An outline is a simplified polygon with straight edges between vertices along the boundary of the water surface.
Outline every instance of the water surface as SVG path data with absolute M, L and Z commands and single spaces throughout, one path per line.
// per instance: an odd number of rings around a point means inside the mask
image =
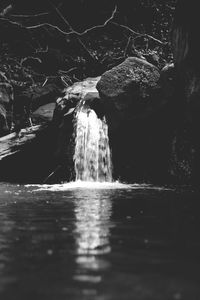
M 186 188 L 175 190 L 156 188 L 148 186 L 113 184 L 85 184 L 79 183 L 50 186 L 31 186 L 0 184 L 0 299 L 5 300 L 33 300 L 73 300 L 78 299 L 107 300 L 146 299 L 151 300 L 179 299 L 200 300 L 200 257 L 199 214 L 198 203 L 200 199 L 199 193 Z

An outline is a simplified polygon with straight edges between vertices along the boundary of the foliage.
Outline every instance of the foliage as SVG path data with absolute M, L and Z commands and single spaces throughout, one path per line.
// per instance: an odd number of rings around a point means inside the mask
M 68 1 L 56 0 L 33 1 L 17 0 L 5 0 L 0 3 L 0 12 L 1 53 L 0 68 L 5 74 L 16 86 L 23 85 L 31 85 L 37 82 L 44 83 L 46 79 L 50 80 L 60 78 L 65 86 L 88 76 L 98 76 L 104 71 L 118 64 L 129 56 L 138 56 L 144 58 L 162 68 L 166 63 L 172 60 L 169 35 L 172 22 L 175 4 L 175 0 L 162 1 L 158 0 L 127 1 L 117 0 L 104 1 L 90 0 L 73 0 Z

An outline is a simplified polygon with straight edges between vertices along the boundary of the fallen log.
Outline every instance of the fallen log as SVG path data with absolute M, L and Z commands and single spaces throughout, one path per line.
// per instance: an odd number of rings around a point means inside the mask
M 47 126 L 48 125 L 34 125 L 36 126 L 28 127 L 26 128 L 21 130 L 19 134 L 14 132 L 0 138 L 0 160 L 2 160 L 7 157 L 13 155 L 22 150 L 24 146 L 28 144 L 34 140 L 39 132 L 43 131 Z

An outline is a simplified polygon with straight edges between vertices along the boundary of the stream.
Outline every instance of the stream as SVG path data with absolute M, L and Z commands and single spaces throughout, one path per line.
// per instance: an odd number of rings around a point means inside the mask
M 200 238 L 198 228 L 200 222 L 198 205 L 200 193 L 189 188 L 170 189 L 145 185 L 130 185 L 117 183 L 87 183 L 77 182 L 60 185 L 20 185 L 0 183 L 0 300 L 67 300 L 90 300 L 135 300 L 144 299 L 153 300 L 178 299 L 196 300 L 200 299 Z

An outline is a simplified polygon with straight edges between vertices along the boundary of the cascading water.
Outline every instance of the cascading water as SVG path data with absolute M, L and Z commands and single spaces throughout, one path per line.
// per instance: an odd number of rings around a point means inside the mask
M 78 109 L 76 113 L 75 151 L 74 156 L 74 162 L 75 168 L 76 180 L 86 181 L 101 182 L 112 182 L 112 173 L 111 152 L 109 146 L 108 131 L 108 127 L 105 118 L 102 120 L 98 118 L 94 110 L 84 106 L 84 103 Z

